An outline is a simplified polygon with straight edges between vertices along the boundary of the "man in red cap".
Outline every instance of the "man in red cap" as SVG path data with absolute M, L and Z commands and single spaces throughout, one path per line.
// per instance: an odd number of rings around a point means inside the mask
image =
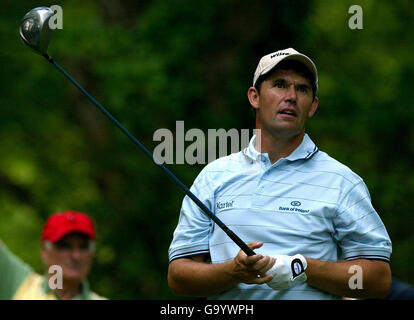
M 40 275 L 34 272 L 32 268 L 11 253 L 4 244 L 0 243 L 0 299 L 35 300 L 53 300 L 58 299 L 67 300 L 71 299 L 84 300 L 92 300 L 105 299 L 90 290 L 87 277 L 90 270 L 94 254 L 96 234 L 92 220 L 86 214 L 72 211 L 53 214 L 46 222 L 41 237 L 42 243 L 41 256 L 46 268 L 46 275 Z

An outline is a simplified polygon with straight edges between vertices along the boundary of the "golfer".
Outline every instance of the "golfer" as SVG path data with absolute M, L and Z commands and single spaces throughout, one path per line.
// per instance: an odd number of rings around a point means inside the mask
M 253 84 L 248 90 L 248 99 L 255 112 L 257 130 L 248 147 L 239 152 L 212 162 L 205 167 L 194 181 L 191 191 L 233 231 L 255 251 L 256 255 L 248 256 L 186 196 L 183 201 L 179 219 L 169 250 L 168 282 L 172 291 L 178 295 L 205 297 L 213 299 L 339 299 L 343 296 L 363 298 L 381 298 L 386 296 L 391 284 L 390 256 L 392 251 L 391 242 L 383 223 L 373 206 L 365 183 L 357 174 L 319 149 L 305 131 L 307 122 L 315 113 L 318 107 L 318 75 L 315 63 L 308 57 L 291 48 L 269 54 L 261 58 L 254 75 Z
M 41 275 L 34 272 L 32 268 L 11 253 L 5 245 L 0 242 L 0 299 L 29 300 L 67 300 L 71 299 L 78 300 L 100 300 L 104 298 L 91 291 L 87 280 L 87 276 L 90 270 L 94 254 L 96 235 L 92 220 L 84 213 L 69 211 L 52 215 L 46 222 L 41 237 L 41 256 L 46 268 L 45 274 Z

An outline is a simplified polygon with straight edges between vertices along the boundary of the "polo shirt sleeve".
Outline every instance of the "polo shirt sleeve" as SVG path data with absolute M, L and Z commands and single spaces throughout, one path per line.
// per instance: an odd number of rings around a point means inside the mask
M 213 224 L 211 220 L 197 205 L 193 200 L 186 195 L 183 201 L 177 226 L 174 232 L 172 241 L 169 250 L 169 260 L 170 262 L 176 259 L 189 256 L 209 253 L 209 236 L 212 231 Z M 207 178 L 205 170 L 198 175 L 190 189 L 190 190 L 195 196 L 199 198 L 202 203 L 214 213 L 214 193 L 212 184 Z
M 351 260 L 364 258 L 367 259 L 389 261 L 392 250 L 392 246 L 391 241 L 384 225 L 376 211 L 372 205 L 368 190 L 364 182 L 361 180 L 351 186 L 340 201 L 336 215 L 333 221 L 335 226 L 334 237 L 338 244 L 342 252 L 342 258 L 346 260 Z
M 26 264 L 12 253 L 9 250 L 5 245 L 5 244 L 0 241 L 0 300 L 8 300 L 12 298 L 19 287 L 27 277 L 32 271 L 31 267 Z

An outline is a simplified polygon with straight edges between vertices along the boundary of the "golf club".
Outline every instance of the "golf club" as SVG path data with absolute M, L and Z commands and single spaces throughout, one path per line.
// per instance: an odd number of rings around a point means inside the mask
M 129 138 L 176 183 L 180 186 L 191 199 L 198 205 L 200 209 L 220 227 L 249 257 L 256 253 L 250 248 L 213 213 L 166 167 L 140 142 L 117 120 L 93 97 L 80 85 L 61 67 L 47 54 L 48 47 L 52 33 L 49 26 L 49 20 L 55 14 L 49 7 L 37 7 L 28 12 L 23 18 L 20 25 L 20 35 L 24 43 L 34 50 L 37 53 L 41 55 L 49 62 L 53 65 L 70 81 L 106 116 L 121 129 L 122 132 Z

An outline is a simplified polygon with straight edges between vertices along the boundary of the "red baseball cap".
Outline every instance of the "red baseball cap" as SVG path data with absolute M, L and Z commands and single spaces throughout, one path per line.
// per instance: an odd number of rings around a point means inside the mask
M 86 234 L 90 239 L 95 239 L 96 237 L 94 226 L 92 220 L 86 214 L 79 212 L 70 211 L 66 211 L 61 213 L 57 213 L 50 216 L 46 222 L 41 237 L 42 241 L 47 241 L 56 242 L 69 233 L 74 232 L 80 232 Z

